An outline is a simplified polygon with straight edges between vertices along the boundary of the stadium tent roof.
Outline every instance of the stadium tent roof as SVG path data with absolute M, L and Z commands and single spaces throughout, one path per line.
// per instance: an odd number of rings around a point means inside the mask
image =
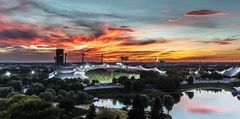
M 96 69 L 105 69 L 118 70 L 135 71 L 152 71 L 157 72 L 161 75 L 166 75 L 166 71 L 162 71 L 155 67 L 156 68 L 145 68 L 140 65 L 138 66 L 128 66 L 121 63 L 117 63 L 116 65 L 106 64 L 106 63 L 98 65 L 90 64 L 88 63 L 83 65 L 77 66 L 69 66 L 63 67 L 65 66 L 60 66 L 55 72 L 49 74 L 49 78 L 55 77 L 63 79 L 70 78 L 77 78 L 86 79 L 90 78 L 88 77 L 84 74 L 88 71 Z
M 226 76 L 233 77 L 237 75 L 238 75 L 238 74 L 240 71 L 240 67 L 232 67 L 228 69 L 223 72 L 223 75 Z

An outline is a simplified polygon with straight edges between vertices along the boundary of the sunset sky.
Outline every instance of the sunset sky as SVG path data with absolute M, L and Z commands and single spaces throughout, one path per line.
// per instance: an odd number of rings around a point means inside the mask
M 81 53 L 86 52 L 87 61 L 100 61 L 101 54 L 104 54 L 104 61 L 118 61 L 120 56 L 128 56 L 130 61 L 155 61 L 156 58 L 168 61 L 198 61 L 200 60 L 208 62 L 217 61 L 240 61 L 240 0 L 0 0 L 0 62 L 11 62 L 15 61 L 26 62 L 44 62 L 53 61 L 56 48 L 64 48 L 68 55 L 68 61 L 80 61 Z

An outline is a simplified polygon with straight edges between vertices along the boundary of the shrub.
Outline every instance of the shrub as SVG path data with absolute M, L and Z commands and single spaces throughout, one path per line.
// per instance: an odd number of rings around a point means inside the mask
M 7 86 L 12 86 L 15 90 L 20 92 L 21 91 L 22 91 L 23 84 L 22 81 L 10 80 L 7 82 Z
M 11 87 L 0 87 L 0 98 L 4 98 L 8 96 L 7 95 L 12 92 L 13 92 L 13 88 Z
M 175 101 L 174 100 L 172 97 L 173 96 L 168 95 L 164 95 L 163 99 L 163 103 L 165 107 L 168 112 L 169 115 L 169 111 L 171 111 Z
M 57 102 L 61 102 L 64 98 L 62 95 L 57 95 L 55 98 L 56 103 Z
M 54 97 L 52 93 L 48 92 L 43 92 L 39 94 L 39 96 L 40 98 L 45 100 L 46 101 L 54 101 Z
M 49 92 L 54 96 L 56 96 L 56 93 L 54 89 L 46 89 L 45 92 Z
M 72 84 L 71 89 L 72 90 L 77 91 L 81 90 L 79 91 L 83 91 L 84 90 L 84 86 L 80 83 L 79 82 L 77 83 Z
M 86 116 L 87 118 L 88 119 L 94 119 L 96 116 L 96 108 L 94 104 L 92 104 L 89 109 Z
M 9 98 L 13 96 L 19 95 L 19 93 L 17 92 L 12 91 L 12 92 L 7 95 L 7 98 Z
M 85 104 L 89 103 L 89 98 L 87 93 L 80 91 L 78 91 L 75 96 L 75 102 L 78 104 Z
M 63 96 L 63 97 L 67 96 L 68 92 L 64 90 L 60 90 L 59 89 L 58 94 Z
M 142 91 L 144 87 L 144 85 L 142 81 L 138 80 L 134 81 L 133 85 L 133 89 L 137 91 Z
M 187 81 L 188 81 L 188 84 L 191 85 L 194 83 L 194 78 L 191 76 L 190 76 Z
M 45 90 L 45 86 L 44 88 L 43 84 L 39 83 L 33 83 L 33 85 L 32 83 L 26 93 L 27 94 L 33 94 L 38 95 Z
M 74 101 L 70 99 L 64 99 L 59 103 L 58 107 L 63 109 L 67 112 L 71 111 L 74 107 Z
M 176 79 L 175 79 L 168 77 L 169 78 L 159 79 L 157 85 L 158 85 L 158 89 L 160 89 L 167 92 L 171 92 L 176 90 L 179 89 L 180 85 L 180 82 Z
M 75 91 L 69 91 L 69 92 L 66 97 L 66 98 L 74 100 L 75 96 Z

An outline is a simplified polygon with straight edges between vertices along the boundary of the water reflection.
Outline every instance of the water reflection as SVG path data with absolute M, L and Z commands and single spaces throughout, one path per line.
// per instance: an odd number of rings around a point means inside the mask
M 237 99 L 237 98 L 233 96 L 231 92 L 228 92 L 221 89 L 205 89 L 203 90 L 194 90 L 190 92 L 185 92 L 185 95 L 181 97 L 181 99 L 180 103 L 176 104 L 174 108 L 173 109 L 172 114 L 173 118 L 182 119 L 186 118 L 197 119 L 235 119 L 239 118 L 239 115 L 240 111 L 238 110 L 240 107 L 240 103 Z
M 194 92 L 185 92 L 185 94 L 189 97 L 187 98 L 192 99 L 194 96 Z
M 197 89 L 199 90 L 194 90 L 181 93 L 171 94 L 169 94 L 173 97 L 174 101 L 174 105 L 172 111 L 169 113 L 172 115 L 173 119 L 183 119 L 187 118 L 194 119 L 226 119 L 235 119 L 239 118 L 240 110 L 240 102 L 236 93 L 232 92 L 230 92 L 220 89 Z M 120 108 L 130 109 L 131 107 L 131 102 L 132 102 L 130 98 L 126 98 L 122 99 L 101 99 L 93 103 L 96 104 L 94 105 L 110 108 L 115 108 L 122 109 Z M 149 98 L 150 97 L 144 97 L 145 103 L 144 102 L 145 111 L 149 111 L 151 110 L 150 106 L 153 102 L 153 98 Z M 160 96 L 161 100 L 163 100 L 163 96 L 161 94 Z

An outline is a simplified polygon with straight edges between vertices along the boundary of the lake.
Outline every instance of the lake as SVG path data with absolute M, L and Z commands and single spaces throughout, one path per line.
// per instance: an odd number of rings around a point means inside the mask
M 238 119 L 240 115 L 240 102 L 236 96 L 234 97 L 231 92 L 226 91 L 222 90 L 193 90 L 187 93 L 186 92 L 182 93 L 180 100 L 174 105 L 172 110 L 170 114 L 173 118 L 174 119 Z M 125 107 L 123 103 L 117 100 L 107 99 L 101 99 L 93 103 L 97 106 L 101 106 L 109 108 L 120 108 Z

